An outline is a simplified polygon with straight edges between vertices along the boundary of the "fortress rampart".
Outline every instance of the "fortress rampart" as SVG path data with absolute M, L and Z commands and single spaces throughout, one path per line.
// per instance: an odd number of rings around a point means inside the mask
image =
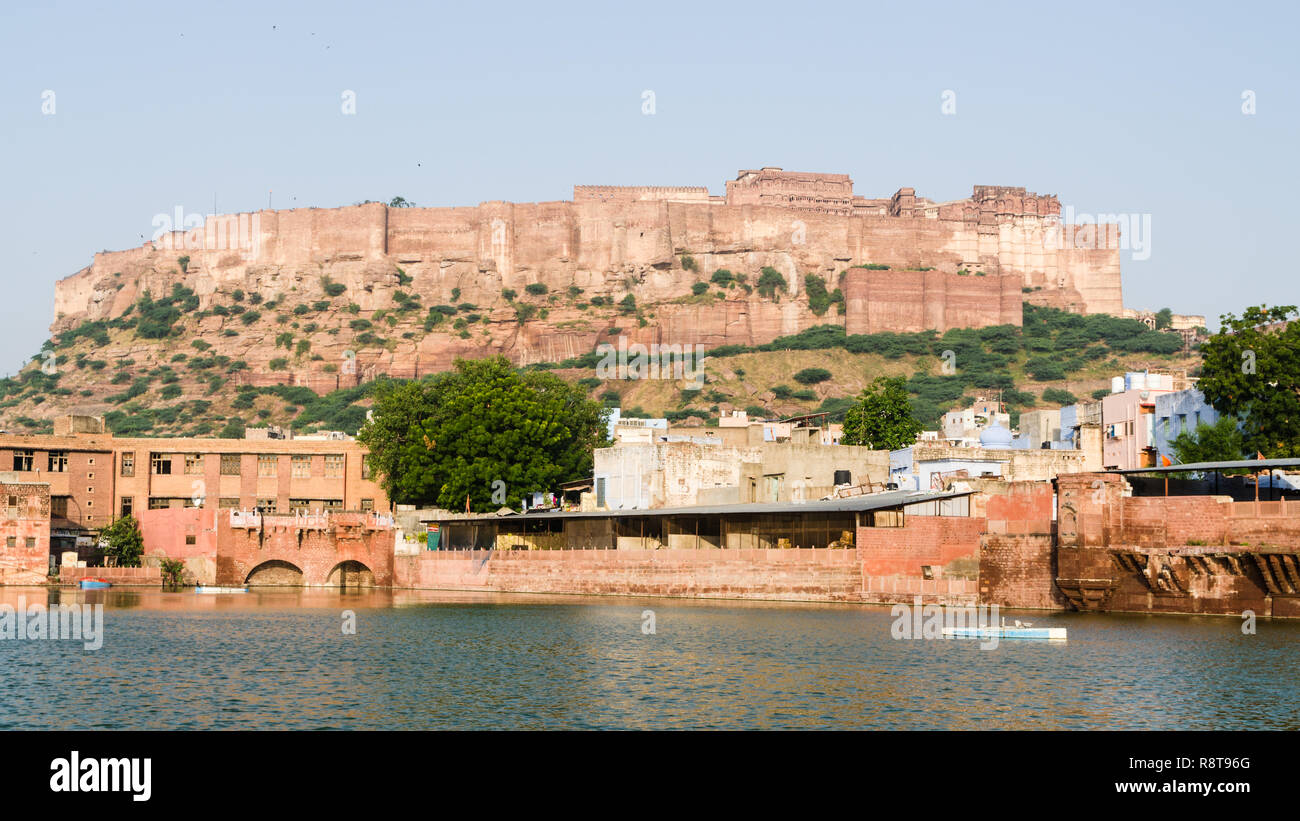
M 448 303 L 455 288 L 462 299 L 484 305 L 499 301 L 500 291 L 543 282 L 553 293 L 576 285 L 588 295 L 633 293 L 640 305 L 680 298 L 718 267 L 751 274 L 768 265 L 784 273 L 796 298 L 808 273 L 822 275 L 832 289 L 846 268 L 847 325 L 853 329 L 894 330 L 1019 322 L 1019 289 L 1029 289 L 1024 298 L 1080 312 L 1122 313 L 1118 232 L 1109 227 L 1061 225 L 1057 198 L 1008 187 L 976 186 L 970 199 L 935 204 L 906 187 L 887 199 L 869 200 L 854 196 L 848 175 L 804 174 L 764 168 L 729 183 L 726 197 L 711 197 L 704 187 L 577 186 L 572 201 L 529 203 L 486 202 L 473 207 L 391 208 L 381 203 L 210 216 L 200 228 L 165 235 L 132 250 L 98 253 L 89 267 L 57 283 L 54 331 L 122 313 L 146 288 L 158 297 L 179 281 L 205 298 L 223 287 L 279 293 L 311 290 L 323 274 L 348 286 L 348 295 L 366 311 L 388 306 L 399 268 L 413 280 L 405 288 L 429 304 Z M 797 316 L 792 304 L 773 306 L 767 321 L 777 335 L 830 319 Z M 862 273 L 854 264 L 888 265 L 890 270 Z M 694 257 L 696 271 L 683 270 L 681 255 Z M 665 311 L 659 320 L 666 323 L 679 311 Z

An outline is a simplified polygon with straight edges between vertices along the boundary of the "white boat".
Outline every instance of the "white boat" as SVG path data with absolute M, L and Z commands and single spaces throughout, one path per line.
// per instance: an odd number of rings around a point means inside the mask
M 200 585 L 196 587 L 195 592 L 201 594 L 223 594 L 244 593 L 248 593 L 248 587 L 232 587 L 204 586 Z
M 942 635 L 946 638 L 964 638 L 987 639 L 991 638 L 1020 639 L 1041 639 L 1061 641 L 1067 640 L 1067 628 L 1034 628 L 1031 623 L 1017 620 L 1009 627 L 1004 620 L 1000 626 L 992 625 L 980 627 L 942 628 Z

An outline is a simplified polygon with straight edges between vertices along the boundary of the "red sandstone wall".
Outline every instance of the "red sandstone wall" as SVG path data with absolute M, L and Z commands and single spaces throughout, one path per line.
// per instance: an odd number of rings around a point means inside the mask
M 854 268 L 846 272 L 842 285 L 846 301 L 846 332 L 850 334 L 867 334 L 890 330 L 894 331 L 915 332 L 933 329 L 942 332 L 954 327 L 980 327 L 1005 324 L 1020 326 L 1022 319 L 1019 277 L 996 275 L 983 276 L 961 275 L 939 271 L 889 271 Z
M 49 570 L 50 540 L 50 489 L 48 484 L 17 482 L 0 484 L 0 584 L 37 584 L 45 582 Z M 8 504 L 10 495 L 16 497 L 17 504 L 11 509 Z M 29 538 L 34 542 L 30 547 L 27 543 Z M 13 546 L 8 545 L 11 538 L 14 542 Z
M 1056 553 L 1054 546 L 1053 514 L 1055 490 L 1048 482 L 1011 482 L 986 497 L 987 532 L 982 537 L 980 549 L 979 602 L 1011 608 L 1046 609 L 1064 609 L 1067 602 L 1056 586 Z
M 205 297 L 224 284 L 253 285 L 250 276 L 269 289 L 275 277 L 303 278 L 303 266 L 324 265 L 365 311 L 388 306 L 383 293 L 363 286 L 392 275 L 393 265 L 407 266 L 417 278 L 413 288 L 429 305 L 444 302 L 453 286 L 475 304 L 490 304 L 502 290 L 545 281 L 557 290 L 573 285 L 605 293 L 632 274 L 640 281 L 633 290 L 641 304 L 687 293 L 695 277 L 674 267 L 679 253 L 690 251 L 705 273 L 721 266 L 748 272 L 769 264 L 784 272 L 799 292 L 805 272 L 834 276 L 850 262 L 876 262 L 894 266 L 893 278 L 906 278 L 905 267 L 935 266 L 950 273 L 963 266 L 1016 279 L 988 291 L 978 277 L 942 288 L 948 305 L 913 322 L 942 317 L 946 327 L 968 324 L 964 312 L 974 311 L 980 325 L 1019 320 L 1020 285 L 1039 285 L 1049 293 L 1064 288 L 1083 311 L 1121 311 L 1118 248 L 1064 248 L 1044 241 L 1039 215 L 1003 212 L 995 199 L 933 219 L 922 216 L 847 216 L 783 207 L 695 202 L 585 200 L 580 202 L 511 203 L 490 201 L 471 208 L 390 208 L 378 203 L 335 209 L 300 209 L 209 217 L 208 234 L 242 217 L 255 223 L 257 240 L 244 246 L 183 249 L 151 246 L 97 254 L 91 266 L 56 284 L 56 330 L 82 320 L 117 315 L 147 288 L 159 297 L 180 281 Z M 189 272 L 182 275 L 175 260 L 182 253 L 191 258 Z M 874 328 L 888 313 L 866 321 Z M 998 318 L 984 315 L 996 303 Z
M 216 532 L 216 520 L 218 512 L 217 508 L 169 508 L 153 510 L 140 510 L 135 515 L 139 523 L 144 545 L 144 556 L 159 556 L 180 560 L 215 556 L 217 551 Z M 193 537 L 194 544 L 187 543 L 187 537 Z
M 857 527 L 856 548 L 862 562 L 863 576 L 885 576 L 898 574 L 921 578 L 923 565 L 940 568 L 957 559 L 975 559 L 979 554 L 980 536 L 985 526 L 985 519 L 975 517 L 907 516 L 904 527 Z
M 399 587 L 545 593 L 566 593 L 824 601 L 861 601 L 861 564 L 856 550 L 805 549 L 775 550 L 717 550 L 478 551 L 474 552 L 426 551 L 414 556 L 396 556 L 393 584 Z
M 372 571 L 375 586 L 391 586 L 393 578 L 394 534 L 390 527 L 376 528 L 369 525 L 370 517 L 366 514 L 330 513 L 327 528 L 294 528 L 292 516 L 262 516 L 262 527 L 233 527 L 229 510 L 218 511 L 217 528 L 216 583 L 220 585 L 242 585 L 259 566 L 271 561 L 286 562 L 302 571 L 302 583 L 306 585 L 324 585 L 330 577 L 331 572 L 343 562 L 356 561 Z

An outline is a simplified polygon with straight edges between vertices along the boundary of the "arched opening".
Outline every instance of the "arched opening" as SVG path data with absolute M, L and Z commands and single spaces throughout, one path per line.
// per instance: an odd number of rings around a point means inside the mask
M 361 562 L 350 560 L 337 565 L 331 570 L 326 582 L 327 586 L 343 588 L 355 588 L 372 587 L 374 583 L 373 572 Z
M 256 566 L 247 576 L 245 583 L 250 586 L 303 586 L 303 573 L 301 569 L 291 563 L 280 560 L 271 560 Z

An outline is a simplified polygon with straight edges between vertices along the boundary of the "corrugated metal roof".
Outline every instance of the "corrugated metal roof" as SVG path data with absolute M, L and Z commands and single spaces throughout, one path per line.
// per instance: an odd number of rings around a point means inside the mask
M 443 518 L 420 519 L 422 521 L 455 522 L 511 521 L 565 518 L 596 518 L 646 516 L 651 517 L 674 516 L 811 513 L 860 512 L 934 501 L 970 495 L 974 491 L 928 492 L 904 491 L 899 490 L 840 499 L 799 502 L 767 503 L 751 503 L 648 509 L 626 509 L 618 510 L 532 513 L 497 517 L 481 515 L 477 516 L 456 515 Z
M 1195 471 L 1208 471 L 1242 469 L 1264 470 L 1276 468 L 1293 467 L 1300 467 L 1300 458 L 1277 458 L 1258 460 L 1243 460 L 1178 464 L 1167 466 L 1110 470 L 1105 472 L 1121 474 L 1178 472 Z

